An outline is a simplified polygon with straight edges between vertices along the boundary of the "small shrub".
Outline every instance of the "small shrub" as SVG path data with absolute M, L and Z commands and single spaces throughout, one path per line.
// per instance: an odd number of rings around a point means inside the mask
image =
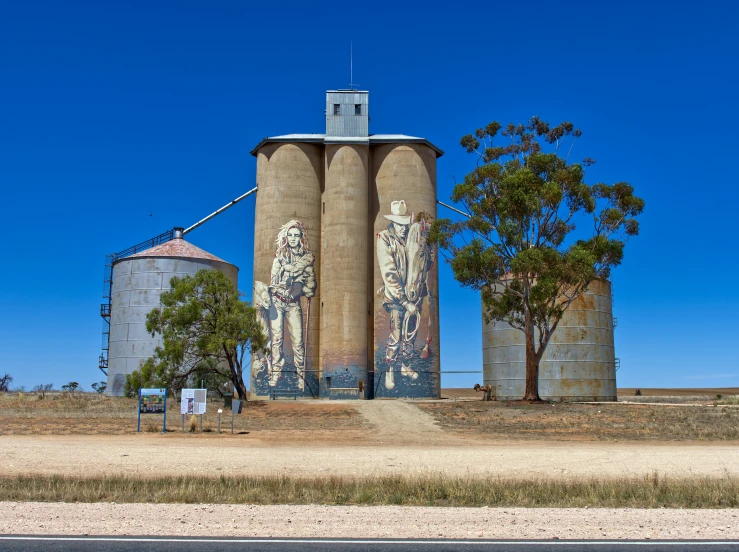
M 154 421 L 150 421 L 146 424 L 145 429 L 145 431 L 148 432 L 153 433 L 161 431 L 160 427 Z
M 194 432 L 198 431 L 199 424 L 197 415 L 192 415 L 189 422 L 190 432 Z

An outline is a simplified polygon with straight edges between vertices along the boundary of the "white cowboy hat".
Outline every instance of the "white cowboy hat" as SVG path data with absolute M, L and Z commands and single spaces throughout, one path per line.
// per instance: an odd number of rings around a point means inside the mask
M 406 203 L 403 199 L 399 201 L 393 201 L 391 204 L 391 215 L 384 215 L 385 218 L 399 224 L 406 225 L 410 224 L 411 220 L 411 215 L 406 215 L 407 211 Z

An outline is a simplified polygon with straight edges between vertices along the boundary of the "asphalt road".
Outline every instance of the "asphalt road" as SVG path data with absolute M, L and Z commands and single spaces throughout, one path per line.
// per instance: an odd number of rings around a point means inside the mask
M 0 552 L 120 552 L 137 551 L 178 552 L 296 552 L 300 551 L 373 552 L 451 552 L 466 551 L 523 552 L 563 552 L 567 551 L 624 552 L 739 552 L 739 541 L 551 541 L 523 541 L 503 540 L 495 541 L 473 540 L 409 540 L 285 539 L 209 539 L 205 538 L 195 539 L 158 538 L 78 537 L 0 536 Z

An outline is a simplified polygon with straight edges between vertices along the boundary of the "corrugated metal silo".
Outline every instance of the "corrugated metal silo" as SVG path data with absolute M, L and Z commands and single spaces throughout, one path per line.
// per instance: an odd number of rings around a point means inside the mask
M 436 159 L 440 152 L 422 143 L 399 143 L 389 136 L 388 143 L 382 143 L 372 148 L 372 170 L 370 216 L 373 228 L 373 269 L 374 319 L 373 327 L 374 375 L 373 388 L 375 397 L 439 398 L 440 392 L 438 279 L 438 261 L 435 250 L 425 245 L 426 225 L 414 224 L 413 215 L 422 212 L 428 213 L 432 219 L 436 219 Z M 405 260 L 397 254 L 404 249 L 406 254 Z M 415 314 L 407 304 L 415 304 Z
M 173 276 L 192 275 L 202 269 L 220 270 L 237 286 L 239 268 L 193 245 L 179 237 L 143 252 L 116 261 L 113 266 L 108 364 L 108 395 L 123 396 L 126 375 L 138 369 L 144 361 L 152 356 L 156 347 L 162 343 L 159 336 L 152 337 L 146 330 L 146 316 L 154 308 L 159 306 L 161 294 L 170 289 L 170 281 Z
M 541 398 L 547 400 L 616 400 L 616 373 L 614 343 L 611 286 L 609 281 L 595 280 L 589 287 L 566 311 L 551 340 L 540 363 L 539 382 L 539 393 Z M 483 318 L 483 359 L 484 383 L 492 385 L 494 396 L 500 400 L 519 400 L 525 395 L 525 343 L 523 333 L 504 322 L 485 323 Z

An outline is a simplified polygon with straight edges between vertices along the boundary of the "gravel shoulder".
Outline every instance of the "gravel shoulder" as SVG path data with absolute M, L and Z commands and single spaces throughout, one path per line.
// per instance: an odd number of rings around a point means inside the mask
M 739 539 L 739 510 L 550 509 L 409 507 L 391 506 L 356 507 L 332 506 L 270 506 L 150 504 L 89 504 L 0 502 L 0 534 L 97 535 L 202 536 L 324 538 L 453 538 L 582 539 Z

